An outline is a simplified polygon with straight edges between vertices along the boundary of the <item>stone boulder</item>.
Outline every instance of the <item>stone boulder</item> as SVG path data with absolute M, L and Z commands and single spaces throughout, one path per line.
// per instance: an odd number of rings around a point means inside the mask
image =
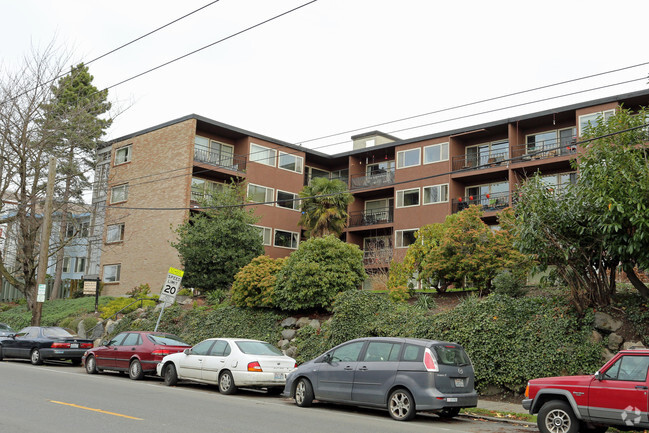
M 314 319 L 310 321 L 309 326 L 313 327 L 314 329 L 319 330 L 321 327 L 320 321 L 316 319 Z
M 598 332 L 595 330 L 594 329 L 591 333 L 590 342 L 593 343 L 599 343 L 603 340 L 603 336 Z
M 292 346 L 291 346 L 284 350 L 285 355 L 294 358 L 295 356 L 297 351 L 296 347 Z
M 285 329 L 281 331 L 282 339 L 287 340 L 291 340 L 295 338 L 296 332 L 294 329 Z
M 613 351 L 617 351 L 624 340 L 623 337 L 615 333 L 611 333 L 609 336 L 608 341 L 608 346 L 607 344 L 608 349 L 612 350 Z
M 311 320 L 307 317 L 302 317 L 298 319 L 296 323 L 295 322 L 296 327 L 301 328 L 305 326 L 309 325 Z
M 288 317 L 281 322 L 281 326 L 284 328 L 289 328 L 294 327 L 297 321 L 297 319 L 293 317 Z
M 624 350 L 630 349 L 635 347 L 636 348 L 645 348 L 644 344 L 640 341 L 628 341 L 623 343 L 622 348 Z
M 622 326 L 622 322 L 614 319 L 609 315 L 605 313 L 600 312 L 596 312 L 594 316 L 594 325 L 596 329 L 607 332 L 614 332 L 618 330 Z

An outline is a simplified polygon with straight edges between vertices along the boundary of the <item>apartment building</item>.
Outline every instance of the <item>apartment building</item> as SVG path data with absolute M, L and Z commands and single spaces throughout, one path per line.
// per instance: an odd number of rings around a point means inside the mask
M 187 218 L 198 198 L 232 179 L 245 182 L 250 200 L 261 204 L 255 207 L 266 252 L 270 257 L 285 257 L 296 249 L 303 237 L 299 222 L 299 204 L 293 201 L 301 189 L 316 177 L 338 178 L 346 182 L 355 198 L 349 209 L 350 218 L 343 239 L 360 247 L 364 252 L 365 265 L 371 277 L 367 286 L 384 284 L 384 276 L 391 260 L 400 260 L 414 239 L 414 233 L 425 224 L 435 223 L 471 204 L 482 206 L 486 224 L 496 226 L 498 212 L 511 204 L 516 187 L 523 179 L 539 171 L 550 188 L 557 188 L 576 181 L 577 175 L 569 164 L 580 152 L 579 136 L 587 124 L 609 116 L 622 104 L 631 109 L 649 105 L 649 91 L 641 91 L 572 105 L 474 126 L 403 140 L 377 130 L 353 136 L 353 150 L 331 156 L 196 115 L 191 115 L 116 139 L 102 148 L 106 165 L 103 172 L 106 187 L 104 214 L 97 217 L 101 228 L 99 272 L 105 284 L 105 294 L 120 295 L 142 283 L 149 283 L 155 292 L 163 284 L 169 266 L 180 267 L 179 257 L 170 244 L 175 238 L 174 228 Z M 99 252 L 91 247 L 90 257 L 99 257 Z

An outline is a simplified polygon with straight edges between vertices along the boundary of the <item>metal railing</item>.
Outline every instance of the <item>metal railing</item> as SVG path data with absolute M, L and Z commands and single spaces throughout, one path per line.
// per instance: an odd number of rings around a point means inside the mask
M 395 180 L 395 170 L 390 170 L 388 171 L 379 172 L 366 175 L 353 175 L 351 179 L 351 189 L 370 188 L 381 187 L 394 184 Z
M 509 151 L 503 151 L 505 152 L 491 153 L 482 153 L 474 155 L 462 155 L 453 157 L 452 164 L 452 169 L 453 171 L 469 169 L 481 169 L 493 167 L 506 164 L 509 157 Z
M 367 226 L 371 225 L 391 223 L 394 221 L 394 212 L 393 208 L 388 207 L 382 208 L 363 211 L 350 212 L 349 217 L 349 227 Z
M 392 259 L 393 255 L 392 249 L 377 249 L 373 250 L 363 251 L 363 262 L 364 266 L 385 266 L 389 265 Z
M 242 172 L 246 171 L 246 163 L 247 161 L 246 156 L 233 154 L 225 154 L 208 150 L 194 148 L 194 161 L 211 165 L 235 171 Z
M 573 155 L 577 153 L 576 138 L 568 140 L 564 139 L 560 141 L 556 139 L 540 141 L 535 143 L 520 144 L 512 147 L 512 155 L 515 161 L 515 162 L 528 161 L 538 159 L 543 159 L 561 156 Z
M 481 210 L 485 212 L 501 210 L 509 206 L 509 202 L 510 192 L 502 192 L 500 193 L 486 194 L 482 195 L 461 197 L 452 201 L 452 212 L 455 213 L 467 208 L 471 205 L 477 205 L 481 207 Z

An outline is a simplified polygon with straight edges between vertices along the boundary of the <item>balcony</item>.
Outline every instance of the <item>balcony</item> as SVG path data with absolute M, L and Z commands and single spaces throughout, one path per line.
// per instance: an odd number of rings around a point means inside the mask
M 568 140 L 563 139 L 561 143 L 556 139 L 541 141 L 534 143 L 522 144 L 516 145 L 512 147 L 512 154 L 515 162 L 529 161 L 534 160 L 551 158 L 561 156 L 573 155 L 577 153 L 576 137 Z
M 395 172 L 393 169 L 388 171 L 383 171 L 374 173 L 367 175 L 358 175 L 352 176 L 351 181 L 351 189 L 377 188 L 387 186 L 394 184 Z
M 374 250 L 363 251 L 363 262 L 364 266 L 370 267 L 375 266 L 389 266 L 392 259 L 393 253 L 392 249 L 378 249 Z
M 472 205 L 476 205 L 480 206 L 483 212 L 492 212 L 501 210 L 509 206 L 509 201 L 510 193 L 508 192 L 487 194 L 476 196 L 468 196 L 453 200 L 452 205 L 452 212 L 455 213 L 460 211 Z
M 363 212 L 351 212 L 350 214 L 349 227 L 369 226 L 372 225 L 392 223 L 394 220 L 394 213 L 393 208 L 380 208 L 365 211 Z
M 238 172 L 245 172 L 247 159 L 245 155 L 222 154 L 218 152 L 202 149 L 194 148 L 194 161 Z
M 500 152 L 498 153 L 487 153 L 481 154 L 454 156 L 452 162 L 452 170 L 454 171 L 474 169 L 482 169 L 494 167 L 501 165 L 507 164 L 507 160 L 509 156 L 509 152 Z

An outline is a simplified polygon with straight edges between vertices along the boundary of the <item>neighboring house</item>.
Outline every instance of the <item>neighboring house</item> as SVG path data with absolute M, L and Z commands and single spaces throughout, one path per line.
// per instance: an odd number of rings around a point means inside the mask
M 169 243 L 175 239 L 173 229 L 185 220 L 200 197 L 232 179 L 245 182 L 252 202 L 275 202 L 256 206 L 255 211 L 261 218 L 258 224 L 267 254 L 272 257 L 284 257 L 296 249 L 303 236 L 299 226 L 299 203 L 291 201 L 313 177 L 339 178 L 347 183 L 356 200 L 349 208 L 350 218 L 343 239 L 363 249 L 366 270 L 380 282 L 392 259 L 402 259 L 417 230 L 425 224 L 442 222 L 448 216 L 473 203 L 482 206 L 486 224 L 496 227 L 498 212 L 511 204 L 516 185 L 528 176 L 540 170 L 550 189 L 577 181 L 570 163 L 579 153 L 578 138 L 587 123 L 612 114 L 621 104 L 630 109 L 649 105 L 649 91 L 641 91 L 548 110 L 541 112 L 404 140 L 376 131 L 354 136 L 352 151 L 330 155 L 247 131 L 196 115 L 190 115 L 113 140 L 100 150 L 102 167 L 98 173 L 105 189 L 97 185 L 95 220 L 103 223 L 101 247 L 90 252 L 91 258 L 101 255 L 99 272 L 105 284 L 104 295 L 121 295 L 141 283 L 149 283 L 155 291 L 163 284 L 168 268 L 181 266 L 177 253 Z M 93 273 L 97 260 L 91 259 Z

